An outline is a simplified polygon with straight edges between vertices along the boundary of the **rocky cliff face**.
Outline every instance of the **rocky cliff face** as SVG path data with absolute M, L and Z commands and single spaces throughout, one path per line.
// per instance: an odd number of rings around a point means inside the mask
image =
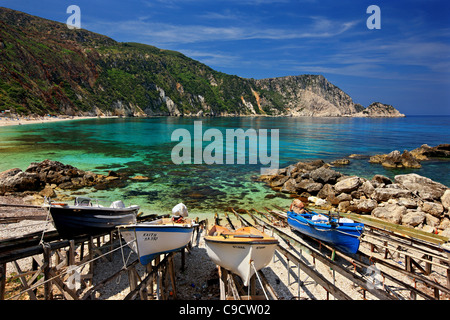
M 8 109 L 18 114 L 39 114 L 151 116 L 156 115 L 187 116 L 232 116 L 255 115 L 294 116 L 384 116 L 403 116 L 391 106 L 375 103 L 366 109 L 352 101 L 348 95 L 319 75 L 306 75 L 262 80 L 246 79 L 218 72 L 177 52 L 159 49 L 148 45 L 133 43 L 119 43 L 107 37 L 84 30 L 69 30 L 66 25 L 4 8 L 0 8 L 0 64 L 2 76 L 0 80 L 0 111 Z
M 302 75 L 300 76 L 291 76 L 279 78 L 258 80 L 255 83 L 261 90 L 278 94 L 281 98 L 284 109 L 278 110 L 280 115 L 319 117 L 353 116 L 364 117 L 403 117 L 404 115 L 391 106 L 386 105 L 379 103 L 373 103 L 366 109 L 360 105 L 354 103 L 350 96 L 334 85 L 329 82 L 322 75 Z M 272 101 L 264 101 L 263 106 L 270 105 Z

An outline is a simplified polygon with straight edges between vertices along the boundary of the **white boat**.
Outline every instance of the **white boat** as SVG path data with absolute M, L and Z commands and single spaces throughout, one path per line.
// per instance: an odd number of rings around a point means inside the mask
M 191 240 L 194 228 L 199 225 L 192 220 L 187 218 L 187 210 L 183 204 L 183 214 L 175 214 L 170 218 L 163 218 L 151 221 L 121 226 L 118 227 L 121 235 L 128 244 L 132 250 L 138 254 L 141 264 L 146 265 L 149 263 L 158 255 L 179 250 L 185 247 Z M 172 212 L 176 211 L 180 208 L 178 204 Z
M 244 286 L 248 286 L 251 277 L 259 270 L 268 265 L 273 257 L 278 241 L 274 238 L 252 227 L 245 227 L 234 230 L 230 230 L 224 227 L 215 224 L 208 232 L 207 236 L 205 236 L 205 242 L 208 255 L 214 263 L 240 276 L 244 283 Z
M 183 222 L 175 222 L 170 218 L 163 218 L 152 221 L 122 226 L 119 227 L 120 234 L 129 245 L 132 250 L 138 254 L 141 264 L 145 265 L 151 262 L 156 256 L 161 254 L 179 250 L 185 247 L 191 240 L 194 228 L 197 225 L 189 219 L 183 219 Z

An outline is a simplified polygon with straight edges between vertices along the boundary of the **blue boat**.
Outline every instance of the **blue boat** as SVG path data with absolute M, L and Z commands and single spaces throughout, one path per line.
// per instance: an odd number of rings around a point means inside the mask
M 362 235 L 364 228 L 364 224 L 360 223 L 356 223 L 349 219 L 337 218 L 325 216 L 314 212 L 299 214 L 292 212 L 287 212 L 288 220 L 288 224 L 294 229 L 301 233 L 329 244 L 338 250 L 345 253 L 355 253 L 358 251 L 360 243 L 360 236 Z

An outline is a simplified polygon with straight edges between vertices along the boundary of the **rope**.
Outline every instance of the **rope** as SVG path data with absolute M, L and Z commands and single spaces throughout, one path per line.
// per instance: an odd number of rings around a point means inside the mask
M 133 253 L 133 250 L 131 250 L 126 260 L 125 259 L 123 249 L 124 246 L 122 244 L 122 238 L 123 237 L 119 236 L 119 239 L 121 251 L 123 264 L 123 269 L 126 270 L 126 267 L 128 262 L 130 258 L 132 253 Z M 126 245 L 130 244 L 136 241 L 136 238 L 127 243 Z M 119 232 L 120 234 L 120 231 Z
M 290 218 L 295 221 L 302 225 L 309 226 L 313 228 L 318 231 L 323 232 L 327 232 L 332 231 L 341 233 L 352 237 L 358 238 L 362 235 L 362 231 L 358 237 L 358 235 L 354 235 L 340 230 L 336 229 L 331 230 L 326 228 L 327 229 L 320 229 L 320 226 L 319 226 L 314 223 L 308 223 L 310 222 L 305 223 L 295 218 Z M 356 228 L 355 226 L 355 230 L 359 232 Z
M 48 199 L 45 197 L 44 203 L 47 199 L 49 203 L 47 214 L 47 216 L 45 222 L 45 226 L 42 232 L 41 238 L 39 244 L 42 245 L 44 244 L 44 240 L 43 242 L 45 232 L 47 228 L 47 225 L 49 221 L 50 213 L 50 199 Z
M 22 291 L 15 295 L 10 297 L 5 300 L 11 300 L 15 298 L 20 296 L 28 291 L 32 290 L 44 284 L 62 276 L 69 272 L 73 272 L 73 268 L 72 270 L 67 270 L 57 275 L 40 283 L 34 285 L 25 290 Z M 119 247 L 100 255 L 93 259 L 85 262 L 77 266 L 77 269 L 84 267 L 85 265 L 101 258 L 118 250 L 127 245 L 131 243 L 136 240 L 133 240 L 129 242 L 124 244 Z M 43 243 L 43 247 L 44 246 L 49 244 Z

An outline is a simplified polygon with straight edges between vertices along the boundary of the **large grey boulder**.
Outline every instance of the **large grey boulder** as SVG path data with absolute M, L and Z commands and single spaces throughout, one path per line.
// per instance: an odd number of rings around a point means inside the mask
M 407 213 L 407 209 L 405 207 L 397 205 L 398 204 L 386 204 L 383 206 L 379 206 L 372 211 L 371 215 L 375 217 L 383 219 L 396 224 L 400 224 L 402 220 L 402 217 Z
M 376 188 L 372 194 L 372 198 L 377 201 L 380 202 L 384 202 L 389 200 L 390 199 L 408 197 L 411 195 L 411 192 L 408 190 L 397 188 Z
M 412 210 L 408 210 L 406 214 L 402 216 L 402 224 L 408 226 L 415 227 L 421 224 L 425 221 L 426 217 L 425 213 L 421 211 Z
M 355 199 L 354 201 L 355 205 L 354 206 L 354 210 L 358 213 L 369 213 L 373 211 L 377 206 L 378 205 L 376 201 L 372 199 L 361 199 L 359 200 Z
M 444 193 L 441 198 L 441 202 L 443 206 L 446 210 L 450 210 L 450 189 L 447 189 Z
M 342 180 L 335 184 L 334 188 L 337 194 L 338 193 L 349 193 L 355 190 L 360 186 L 361 182 L 360 178 L 355 176 L 356 177 L 345 178 L 347 179 Z
M 432 215 L 433 216 L 437 217 L 441 217 L 444 211 L 444 206 L 443 208 L 442 204 L 435 202 L 431 202 L 427 201 L 422 204 L 422 211 L 423 211 Z
M 314 170 L 310 172 L 309 177 L 310 175 L 310 178 L 317 182 L 324 184 L 334 184 L 338 178 L 339 178 L 343 175 L 342 174 L 336 171 L 326 167 L 321 167 L 319 168 Z
M 409 174 L 399 175 L 395 176 L 395 181 L 399 184 L 404 188 L 417 193 L 422 199 L 427 200 L 440 200 L 440 199 L 448 188 L 444 185 L 440 183 L 434 181 L 426 177 L 421 176 L 413 173 Z

